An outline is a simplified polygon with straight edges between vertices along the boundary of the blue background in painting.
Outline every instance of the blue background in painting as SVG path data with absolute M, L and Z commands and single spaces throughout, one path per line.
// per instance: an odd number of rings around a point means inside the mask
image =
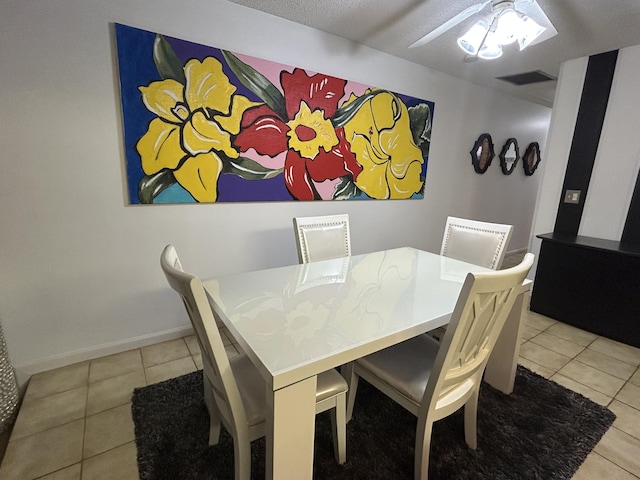
M 155 115 L 146 109 L 142 101 L 138 85 L 148 85 L 150 79 L 160 79 L 152 57 L 153 43 L 156 34 L 119 24 L 115 24 L 118 56 L 118 62 L 123 119 L 126 166 L 129 195 L 129 202 L 135 204 L 140 203 L 138 196 L 138 185 L 144 174 L 141 167 L 140 158 L 135 148 L 138 139 L 143 136 Z
M 139 204 L 138 185 L 144 176 L 139 155 L 135 147 L 139 139 L 146 133 L 149 124 L 156 116 L 143 105 L 139 86 L 148 86 L 151 82 L 161 80 L 153 60 L 153 44 L 156 33 L 119 24 L 115 24 L 123 120 L 127 179 L 130 203 Z M 284 201 L 293 199 L 286 188 L 282 175 L 266 180 L 247 180 L 232 174 L 221 174 L 218 181 L 218 202 L 265 201 Z M 223 70 L 233 85 L 237 87 L 236 93 L 243 95 L 254 101 L 262 101 L 243 85 L 227 65 L 220 49 L 164 36 L 171 46 L 180 60 L 184 63 L 191 59 L 202 60 L 207 57 L 217 58 L 223 66 Z M 188 192 L 177 183 L 161 192 L 155 199 L 153 203 L 179 203 L 196 202 Z M 397 93 L 408 108 L 425 102 L 431 110 L 431 121 L 433 123 L 434 103 Z M 426 178 L 427 160 L 426 156 L 422 169 L 422 178 Z M 370 198 L 363 194 L 353 200 Z M 412 198 L 422 198 L 422 195 L 413 194 Z

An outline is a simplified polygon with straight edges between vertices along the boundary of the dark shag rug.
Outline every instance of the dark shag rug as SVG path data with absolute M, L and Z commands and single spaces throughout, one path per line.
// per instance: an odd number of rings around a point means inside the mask
M 436 423 L 431 443 L 430 478 L 437 480 L 459 480 L 570 479 L 615 419 L 613 412 L 586 398 L 519 366 L 513 395 L 507 396 L 484 383 L 481 389 L 478 424 L 478 450 L 469 450 L 464 440 L 462 410 Z M 208 447 L 208 414 L 203 400 L 202 371 L 134 390 L 132 407 L 140 478 L 144 480 L 208 480 L 233 478 L 233 440 L 223 428 L 219 446 Z M 361 379 L 352 421 L 347 425 L 347 463 L 338 466 L 334 461 L 329 413 L 317 415 L 314 460 L 314 478 L 321 480 L 338 479 L 384 480 L 413 478 L 413 465 L 416 418 Z M 265 441 L 261 439 L 252 443 L 252 479 L 263 479 L 265 470 Z

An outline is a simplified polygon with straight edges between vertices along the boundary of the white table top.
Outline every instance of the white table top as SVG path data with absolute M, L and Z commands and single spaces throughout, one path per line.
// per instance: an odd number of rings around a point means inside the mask
M 214 310 L 274 390 L 281 388 L 448 323 L 467 273 L 491 271 L 485 268 L 411 248 L 407 247 L 338 259 L 230 275 L 203 281 Z

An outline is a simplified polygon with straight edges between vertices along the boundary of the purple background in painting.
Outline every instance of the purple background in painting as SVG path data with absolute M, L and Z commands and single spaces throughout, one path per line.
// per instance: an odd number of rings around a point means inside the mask
M 218 182 L 219 202 L 265 201 L 285 201 L 293 199 L 286 188 L 285 184 L 281 175 L 269 179 L 257 181 L 251 180 L 247 180 L 235 175 L 221 175 Z
M 231 69 L 228 67 L 220 49 L 192 43 L 171 37 L 165 37 L 174 50 L 179 59 L 185 63 L 191 59 L 197 59 L 202 61 L 207 57 L 213 57 L 219 60 L 223 67 L 223 71 L 233 85 L 237 87 L 236 93 L 243 95 L 253 101 L 262 102 L 260 98 L 243 85 L 237 78 Z

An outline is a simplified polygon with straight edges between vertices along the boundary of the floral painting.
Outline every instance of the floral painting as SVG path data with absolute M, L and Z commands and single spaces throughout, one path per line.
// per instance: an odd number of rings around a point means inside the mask
M 127 178 L 130 203 L 196 203 L 300 200 L 409 199 L 423 198 L 434 106 L 432 102 L 310 71 L 206 46 L 123 25 L 115 24 L 123 117 Z

